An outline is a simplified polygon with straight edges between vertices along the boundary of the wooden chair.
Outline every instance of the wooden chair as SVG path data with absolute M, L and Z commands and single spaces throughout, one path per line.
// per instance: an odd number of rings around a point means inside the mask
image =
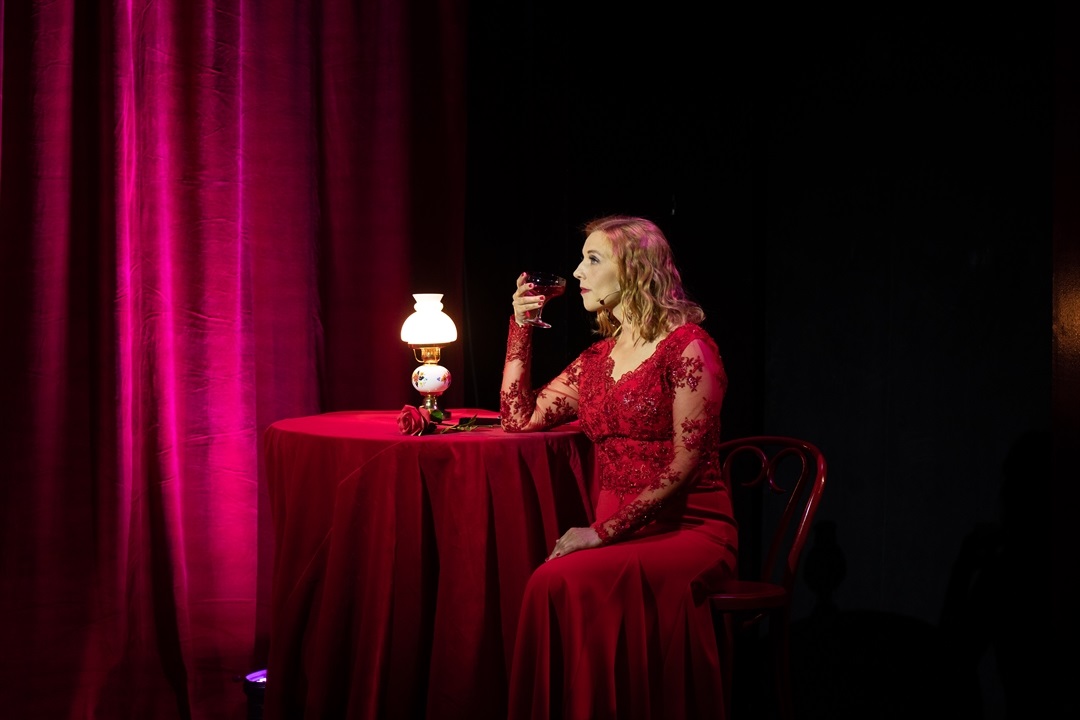
M 731 487 L 740 528 L 740 578 L 725 583 L 708 597 L 715 613 L 730 615 L 738 639 L 766 631 L 773 658 L 776 706 L 781 720 L 792 720 L 794 711 L 790 670 L 789 629 L 793 590 L 801 554 L 807 541 L 825 484 L 827 462 L 818 448 L 805 440 L 780 436 L 753 436 L 729 440 L 720 445 L 721 468 Z M 764 559 L 759 565 L 746 557 L 759 554 L 766 541 Z M 760 530 L 761 543 L 753 542 L 750 534 Z M 727 699 L 730 711 L 731 695 Z

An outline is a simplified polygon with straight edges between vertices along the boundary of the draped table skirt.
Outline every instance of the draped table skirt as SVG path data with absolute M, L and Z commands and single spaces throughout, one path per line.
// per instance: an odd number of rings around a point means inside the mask
M 306 718 L 470 718 L 506 718 L 508 673 L 523 590 L 533 569 L 542 563 L 554 541 L 567 528 L 592 522 L 592 447 L 576 424 L 541 433 L 506 434 L 498 426 L 412 438 L 398 432 L 396 411 L 353 411 L 282 420 L 267 428 L 263 445 L 275 539 L 270 642 L 264 712 L 267 720 Z M 490 411 L 464 409 L 454 411 L 454 421 L 473 416 L 494 417 Z

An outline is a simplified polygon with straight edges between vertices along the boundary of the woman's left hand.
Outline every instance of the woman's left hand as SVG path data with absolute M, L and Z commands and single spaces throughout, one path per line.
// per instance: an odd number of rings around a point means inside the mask
M 546 560 L 549 561 L 569 554 L 576 551 L 598 547 L 602 544 L 597 532 L 591 527 L 584 528 L 570 528 L 556 542 L 553 550 Z

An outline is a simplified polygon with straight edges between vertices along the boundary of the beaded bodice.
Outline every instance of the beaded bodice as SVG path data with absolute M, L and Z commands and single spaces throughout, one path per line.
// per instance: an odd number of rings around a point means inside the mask
M 651 356 L 616 380 L 612 376 L 614 364 L 611 353 L 615 340 L 611 337 L 594 343 L 553 381 L 537 392 L 527 387 L 531 352 L 531 331 L 512 322 L 502 397 L 503 426 L 508 432 L 541 429 L 578 417 L 584 432 L 594 442 L 601 490 L 618 495 L 620 510 L 610 518 L 598 518 L 595 526 L 603 541 L 611 541 L 648 523 L 676 493 L 691 484 L 704 488 L 719 482 L 715 451 L 720 435 L 720 410 L 727 379 L 716 344 L 700 326 L 690 324 L 677 328 L 659 342 Z M 512 365 L 516 362 L 522 366 L 515 383 Z

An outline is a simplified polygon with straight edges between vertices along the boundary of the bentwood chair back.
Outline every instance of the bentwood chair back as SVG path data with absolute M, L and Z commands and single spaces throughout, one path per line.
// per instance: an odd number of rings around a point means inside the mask
M 730 614 L 737 636 L 755 635 L 764 628 L 773 656 L 776 708 L 782 720 L 792 720 L 794 712 L 790 667 L 789 631 L 792 599 L 799 562 L 821 499 L 826 477 L 826 460 L 816 446 L 802 439 L 780 436 L 750 436 L 727 441 L 720 444 L 721 470 L 732 490 L 740 527 L 740 576 L 725 583 L 708 597 L 715 613 Z M 758 547 L 764 548 L 763 560 L 758 564 L 744 559 Z M 752 542 L 751 532 L 761 531 L 761 543 Z

